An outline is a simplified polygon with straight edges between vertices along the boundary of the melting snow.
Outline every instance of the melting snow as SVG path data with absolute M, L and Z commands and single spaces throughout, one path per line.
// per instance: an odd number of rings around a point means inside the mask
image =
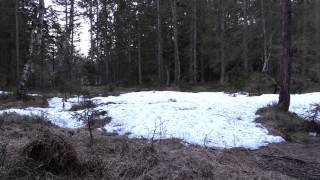
M 170 138 L 178 138 L 182 139 L 187 143 L 196 144 L 209 147 L 229 148 L 240 147 L 255 149 L 270 143 L 276 143 L 284 141 L 283 137 L 269 135 L 267 130 L 253 121 L 256 117 L 255 113 L 257 109 L 278 100 L 278 95 L 270 94 L 259 96 L 250 97 L 246 95 L 238 94 L 230 94 L 210 92 L 195 93 L 160 91 L 149 91 L 147 92 L 138 92 L 123 94 L 119 96 L 99 97 L 91 98 L 97 105 L 97 110 L 107 111 L 112 120 L 110 124 L 106 125 L 105 130 L 122 134 L 128 133 L 130 138 L 153 138 L 157 139 Z M 54 123 L 62 127 L 74 128 L 81 127 L 81 123 L 72 118 L 72 112 L 68 111 L 72 105 L 78 102 L 78 98 L 72 98 L 68 99 L 63 109 L 62 98 L 53 98 L 49 100 L 49 108 L 8 109 L 0 112 L 15 112 L 25 115 L 45 115 Z M 320 93 L 311 93 L 307 94 L 292 95 L 290 111 L 303 115 L 311 104 L 319 102 L 320 97 Z

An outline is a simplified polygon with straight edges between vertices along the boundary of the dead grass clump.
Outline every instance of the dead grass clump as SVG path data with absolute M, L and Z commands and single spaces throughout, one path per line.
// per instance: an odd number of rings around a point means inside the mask
M 15 94 L 9 94 L 5 95 L 0 95 L 0 109 L 17 108 L 35 107 L 39 107 L 44 108 L 48 107 L 48 102 L 46 97 L 44 96 L 27 96 L 22 100 L 17 100 L 17 98 Z
M 0 143 L 0 168 L 4 166 L 6 164 L 4 164 L 6 159 L 7 149 L 7 145 L 9 144 L 5 143 Z
M 294 113 L 288 112 L 283 112 L 278 110 L 273 106 L 269 106 L 271 107 L 266 107 L 258 110 L 256 114 L 258 114 L 261 116 L 256 119 L 257 123 L 262 123 L 271 133 L 271 134 L 283 136 L 287 141 L 300 142 L 310 142 L 308 141 L 312 139 L 311 138 L 309 134 L 311 132 L 315 132 L 320 133 L 320 125 L 316 123 L 313 121 L 309 121 L 301 117 Z
M 33 141 L 25 146 L 23 151 L 25 156 L 29 159 L 33 160 L 41 164 L 44 168 L 46 170 L 55 174 L 64 174 L 68 175 L 79 174 L 81 169 L 81 166 L 77 156 L 77 152 L 75 150 L 72 145 L 67 142 L 64 137 L 47 132 L 42 136 Z
M 138 148 L 133 151 L 129 152 L 130 154 L 125 158 L 129 158 L 127 160 L 120 163 L 119 162 L 118 168 L 119 166 L 118 174 L 119 172 L 119 177 L 134 178 L 139 178 L 146 179 L 146 174 L 153 168 L 158 164 L 159 160 L 156 150 L 149 145 L 145 145 L 139 148 Z

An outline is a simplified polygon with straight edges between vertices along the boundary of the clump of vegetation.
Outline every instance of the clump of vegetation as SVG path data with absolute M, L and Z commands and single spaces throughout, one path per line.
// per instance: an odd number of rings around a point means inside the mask
M 96 106 L 97 105 L 92 102 L 94 101 L 89 100 L 85 100 L 79 103 L 80 104 L 75 104 L 71 107 L 70 111 L 76 111 L 86 109 L 95 108 Z
M 80 174 L 81 166 L 77 156 L 77 153 L 71 144 L 66 141 L 65 137 L 48 132 L 44 133 L 44 134 L 25 146 L 23 154 L 24 153 L 27 158 L 37 162 L 41 163 L 44 169 L 55 174 L 65 174 L 69 175 L 72 174 Z
M 275 104 L 271 104 L 266 107 L 259 109 L 256 114 L 261 115 L 255 120 L 259 123 L 262 123 L 270 132 L 271 134 L 278 135 L 284 137 L 287 141 L 298 142 L 307 142 L 316 140 L 320 140 L 309 135 L 311 132 L 320 133 L 320 125 L 314 122 L 299 116 L 295 113 L 279 111 Z
M 35 107 L 39 107 L 44 108 L 48 107 L 48 102 L 46 97 L 44 96 L 24 96 L 26 97 L 22 100 L 17 100 L 17 98 L 15 94 L 6 94 L 4 95 L 0 95 L 0 109 L 17 108 Z
M 106 121 L 110 122 L 111 119 L 108 117 L 104 119 L 104 120 L 99 117 L 107 115 L 105 111 L 101 112 L 100 111 L 89 108 L 87 110 L 86 108 L 83 112 L 79 113 L 76 112 L 74 115 L 74 119 L 75 118 L 79 121 L 83 123 L 86 127 L 89 133 L 90 137 L 90 146 L 92 146 L 94 139 L 93 134 L 92 132 L 95 127 L 95 124 L 99 121 L 101 121 L 107 123 Z
M 1 141 L 0 146 L 0 168 L 4 166 L 6 164 L 4 164 L 6 159 L 7 149 L 7 145 L 9 144 L 5 143 L 2 143 Z
M 312 121 L 316 122 L 320 122 L 320 103 L 314 103 L 316 104 L 312 104 L 310 109 L 307 112 L 307 118 L 311 120 Z

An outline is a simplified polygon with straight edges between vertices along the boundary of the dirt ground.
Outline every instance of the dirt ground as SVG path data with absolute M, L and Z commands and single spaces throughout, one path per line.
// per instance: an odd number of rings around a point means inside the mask
M 95 130 L 94 135 L 94 144 L 90 147 L 88 132 L 84 129 L 64 129 L 57 127 L 42 119 L 25 117 L 14 114 L 8 114 L 0 117 L 0 179 L 93 179 L 209 179 L 320 179 L 320 143 L 299 143 L 287 142 L 279 144 L 272 144 L 259 150 L 233 149 L 226 150 L 210 149 L 197 146 L 183 144 L 180 140 L 174 139 L 150 142 L 142 139 L 130 139 L 126 137 Z M 33 143 L 39 148 L 41 143 L 40 139 L 49 146 L 48 153 L 44 155 L 32 148 Z M 68 158 L 73 157 L 71 165 L 62 163 L 69 162 L 61 157 Z M 69 155 L 59 152 L 61 148 L 68 151 Z M 66 165 L 70 167 L 62 170 L 53 166 L 63 167 Z M 32 153 L 38 155 L 38 157 L 32 156 Z M 47 142 L 44 137 L 49 138 Z M 54 142 L 55 138 L 60 140 Z

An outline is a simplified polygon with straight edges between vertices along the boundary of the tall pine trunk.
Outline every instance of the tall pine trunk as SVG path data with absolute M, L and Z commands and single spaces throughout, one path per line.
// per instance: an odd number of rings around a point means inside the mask
M 292 56 L 291 45 L 291 33 L 292 29 L 291 24 L 291 0 L 281 0 L 282 26 L 282 56 L 280 64 L 280 92 L 278 106 L 279 110 L 285 111 L 286 113 L 289 109 L 290 103 L 290 87 L 291 65 Z
M 19 0 L 16 0 L 15 3 L 15 29 L 16 33 L 15 35 L 16 55 L 16 82 L 18 83 L 19 78 L 20 74 L 20 46 L 19 29 L 19 11 L 18 13 L 19 7 Z
M 307 21 L 307 11 L 308 13 L 307 5 L 307 1 L 305 0 L 303 2 L 303 46 L 302 50 L 303 50 L 302 56 L 303 56 L 301 60 L 302 61 L 301 64 L 301 73 L 302 77 L 304 77 L 306 73 L 306 69 L 307 55 L 307 24 L 308 26 Z
M 192 62 L 193 66 L 193 81 L 196 82 L 197 80 L 197 68 L 198 70 L 197 63 L 198 63 L 197 60 L 197 0 L 193 0 L 193 64 Z
M 224 0 L 220 0 L 220 34 L 220 84 L 222 84 L 222 86 L 225 82 L 225 13 Z
M 178 42 L 178 35 L 177 18 L 177 2 L 176 0 L 172 0 L 171 7 L 172 5 L 172 13 L 173 23 L 174 41 L 174 56 L 175 74 L 175 83 L 179 83 L 181 78 L 180 75 L 181 72 L 180 67 L 179 51 Z
M 320 1 L 318 0 L 314 0 L 315 3 L 314 12 L 315 19 L 314 23 L 316 27 L 315 30 L 316 28 L 315 39 L 316 39 L 315 44 L 315 50 L 316 48 L 315 54 L 315 58 L 318 59 L 317 68 L 318 69 L 320 69 L 320 60 L 319 62 L 320 56 L 320 51 L 319 53 L 320 49 Z M 319 82 L 320 80 L 320 72 L 317 73 L 318 77 Z
M 138 40 L 138 81 L 139 85 L 142 85 L 142 62 L 141 47 L 141 32 L 140 23 L 139 25 Z
M 248 37 L 247 39 L 248 31 L 248 19 L 247 10 L 248 6 L 247 4 L 247 0 L 244 0 L 243 9 L 244 22 L 243 33 L 243 63 L 244 63 L 243 65 L 245 73 L 248 73 L 249 69 L 248 66 Z
M 161 13 L 160 0 L 157 0 L 157 33 L 157 54 L 158 72 L 158 80 L 162 85 L 163 81 L 163 75 L 164 77 L 163 68 L 163 56 L 162 43 L 162 39 L 161 22 Z

